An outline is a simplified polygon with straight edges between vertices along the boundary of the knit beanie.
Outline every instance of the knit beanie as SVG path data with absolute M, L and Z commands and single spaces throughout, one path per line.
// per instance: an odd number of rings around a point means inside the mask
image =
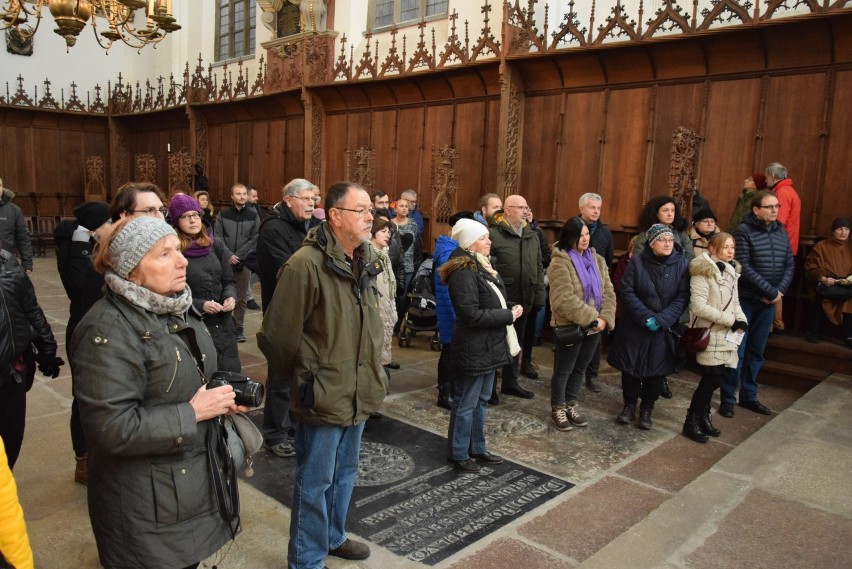
M 706 219 L 712 218 L 714 221 L 718 221 L 716 216 L 712 210 L 708 207 L 697 210 L 692 216 L 693 224 Z
M 192 197 L 185 194 L 176 194 L 171 198 L 168 209 L 169 213 L 169 218 L 172 224 L 176 226 L 180 217 L 191 210 L 202 214 L 202 210 L 197 200 Z
M 843 217 L 839 217 L 833 220 L 831 228 L 832 232 L 839 228 L 843 228 L 852 229 L 852 220 Z
M 106 202 L 100 201 L 89 201 L 78 205 L 73 210 L 76 218 L 82 227 L 88 230 L 92 231 L 97 229 L 110 219 L 110 206 Z
M 674 237 L 673 229 L 668 225 L 662 224 L 654 224 L 646 231 L 647 237 L 647 241 L 648 245 L 652 244 L 658 239 L 665 236 Z
M 760 173 L 752 173 L 752 179 L 755 184 L 757 190 L 767 189 L 766 179 L 764 174 Z
M 114 267 L 113 271 L 123 279 L 127 279 L 130 272 L 134 270 L 148 251 L 160 240 L 169 235 L 176 235 L 176 231 L 163 220 L 156 217 L 141 216 L 134 218 L 114 236 L 108 250 L 108 255 Z
M 470 219 L 462 218 L 457 221 L 452 229 L 451 237 L 458 242 L 461 249 L 466 249 L 484 235 L 488 235 L 488 229 L 482 224 L 476 221 Z

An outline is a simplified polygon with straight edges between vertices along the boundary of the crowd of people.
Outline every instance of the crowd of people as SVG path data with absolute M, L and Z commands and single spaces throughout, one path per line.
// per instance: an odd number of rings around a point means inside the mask
M 280 201 L 261 209 L 254 188 L 238 182 L 230 190 L 232 205 L 215 212 L 208 190 L 165 197 L 154 184 L 130 183 L 119 189 L 111 202 L 81 203 L 55 232 L 59 273 L 71 303 L 66 340 L 74 394 L 70 427 L 76 463 L 74 480 L 88 485 L 89 512 L 101 562 L 106 567 L 196 567 L 235 535 L 222 514 L 208 457 L 219 417 L 246 411 L 231 385 L 206 388 L 215 372 L 241 372 L 238 343 L 245 341 L 244 313 L 252 307 L 251 282 L 259 280 L 263 318 L 256 340 L 269 365 L 262 431 L 264 448 L 280 458 L 297 457 L 288 558 L 293 569 L 321 567 L 327 554 L 355 561 L 370 556 L 369 546 L 346 537 L 346 518 L 358 467 L 365 421 L 378 414 L 396 368 L 391 346 L 407 311 L 413 278 L 424 261 L 424 221 L 415 190 L 404 190 L 397 200 L 346 181 L 331 185 L 323 201 L 318 186 L 298 177 L 283 187 Z M 720 390 L 719 416 L 733 418 L 735 405 L 768 416 L 772 411 L 759 401 L 757 380 L 769 334 L 783 329 L 775 317 L 793 281 L 801 204 L 784 167 L 776 162 L 747 179 L 728 232 L 722 231 L 707 200 L 695 206 L 690 225 L 671 196 L 651 197 L 638 215 L 639 233 L 618 260 L 613 235 L 601 218 L 603 197 L 589 192 L 578 199 L 578 215 L 567 220 L 550 245 L 523 195 L 484 194 L 475 211 L 460 211 L 449 218 L 449 232 L 437 237 L 431 260 L 440 354 L 437 366 L 438 406 L 449 409 L 446 460 L 461 473 L 474 473 L 504 460 L 489 450 L 484 432 L 489 407 L 504 397 L 535 398 L 520 378 L 538 379 L 540 369 L 532 357 L 538 325 L 548 315 L 555 339 L 549 420 L 559 433 L 591 425 L 580 406 L 582 388 L 599 393 L 599 371 L 605 339 L 610 345 L 606 361 L 621 373 L 623 408 L 612 416 L 618 423 L 651 430 L 654 406 L 660 397 L 673 397 L 666 378 L 683 367 L 683 336 L 688 329 L 704 329 L 704 345 L 695 356 L 702 372 L 683 423 L 683 435 L 701 444 L 722 433 L 711 420 L 713 392 Z M 15 222 L 11 230 L 1 226 L 0 341 L 0 459 L 13 469 L 23 441 L 26 397 L 36 370 L 56 378 L 64 362 L 31 285 L 32 249 Z M 834 219 L 831 237 L 817 244 L 804 262 L 818 308 L 809 320 L 807 340 L 818 343 L 825 318 L 841 328 L 852 349 L 852 255 L 849 218 Z M 2 549 L 7 558 L 26 559 L 29 545 L 18 539 L 16 548 Z

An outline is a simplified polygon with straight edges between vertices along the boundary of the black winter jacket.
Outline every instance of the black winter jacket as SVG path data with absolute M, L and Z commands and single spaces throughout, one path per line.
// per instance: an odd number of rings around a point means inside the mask
M 500 277 L 493 277 L 469 254 L 458 248 L 440 270 L 442 280 L 447 284 L 456 318 L 452 341 L 444 347 L 448 354 L 451 368 L 464 375 L 477 375 L 494 370 L 512 362 L 507 340 L 507 326 L 514 322 L 510 308 L 502 308 L 498 297 L 488 282 L 494 283 L 500 290 L 507 302 L 505 288 Z
M 82 240 L 74 240 L 74 233 L 78 226 L 77 221 L 63 220 L 54 231 L 54 239 L 57 251 L 57 266 L 60 278 L 70 302 L 70 313 L 66 329 L 66 350 L 70 349 L 70 340 L 78 323 L 90 308 L 103 297 L 104 278 L 102 274 L 96 271 L 93 266 L 92 256 L 95 243 L 94 239 Z
M 33 251 L 31 239 L 27 229 L 25 218 L 20 208 L 8 200 L 4 192 L 0 199 L 0 247 L 9 252 L 17 251 L 21 264 L 25 270 L 33 270 Z
M 675 371 L 677 363 L 667 329 L 676 327 L 689 302 L 690 280 L 687 261 L 677 243 L 672 254 L 662 260 L 654 256 L 647 244 L 642 252 L 632 257 L 621 281 L 621 301 L 623 305 L 608 358 L 609 364 L 621 371 L 640 378 L 667 375 Z M 655 317 L 661 329 L 653 332 L 644 325 L 649 317 Z
M 282 201 L 271 209 L 272 215 L 264 220 L 260 228 L 256 249 L 264 312 L 271 301 L 276 285 L 279 270 L 302 245 L 308 230 L 320 224 L 320 220 L 312 216 L 307 222 L 296 218 L 290 209 Z
M 610 230 L 604 223 L 599 220 L 596 224 L 585 223 L 590 231 L 590 246 L 594 248 L 595 252 L 606 260 L 607 268 L 612 270 L 612 263 L 614 255 L 614 239 Z
M 228 252 L 228 257 L 235 255 L 243 262 L 256 245 L 260 220 L 254 208 L 246 206 L 240 209 L 233 207 L 226 208 L 221 211 L 215 221 L 215 234 L 217 238 L 222 240 Z
M 733 235 L 736 241 L 736 259 L 742 266 L 742 271 L 738 286 L 740 299 L 758 300 L 763 299 L 774 300 L 780 292 L 784 294 L 792 282 L 794 271 L 794 259 L 788 235 L 782 224 L 776 220 L 767 225 L 755 216 L 753 212 L 748 214 L 744 222 L 734 230 Z
M 56 356 L 57 344 L 43 312 L 38 304 L 33 286 L 23 269 L 8 251 L 0 250 L 0 376 L 7 377 L 13 373 L 16 359 L 21 354 L 35 346 L 38 351 L 38 362 L 52 362 Z

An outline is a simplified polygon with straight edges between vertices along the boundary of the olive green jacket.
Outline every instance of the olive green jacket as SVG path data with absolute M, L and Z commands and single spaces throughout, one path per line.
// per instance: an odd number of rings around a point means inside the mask
M 362 265 L 359 278 L 347 261 L 343 249 L 326 222 L 309 231 L 302 247 L 294 253 L 280 271 L 277 286 L 257 337 L 259 346 L 274 371 L 291 380 L 290 410 L 299 422 L 315 425 L 350 426 L 362 423 L 381 405 L 387 389 L 386 376 L 380 363 L 383 335 L 376 278 L 384 269 L 366 243 L 356 250 L 352 263 Z
M 531 226 L 525 222 L 521 235 L 518 234 L 501 213 L 496 213 L 489 227 L 489 235 L 491 242 L 491 256 L 492 266 L 502 278 L 508 295 L 506 299 L 508 305 L 519 304 L 523 306 L 524 312 L 529 312 L 533 306 L 540 307 L 545 305 L 545 293 L 544 276 L 539 238 Z

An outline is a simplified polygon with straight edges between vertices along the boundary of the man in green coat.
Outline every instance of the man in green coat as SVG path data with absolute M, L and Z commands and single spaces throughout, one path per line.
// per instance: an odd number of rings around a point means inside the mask
M 380 361 L 383 332 L 376 281 L 383 268 L 368 246 L 374 211 L 369 194 L 358 185 L 340 181 L 331 187 L 325 200 L 326 221 L 309 232 L 301 248 L 294 253 L 279 272 L 278 282 L 257 336 L 259 346 L 274 372 L 291 377 L 290 410 L 297 421 L 294 445 L 297 461 L 288 556 L 289 569 L 311 569 L 322 566 L 327 554 L 350 560 L 366 559 L 370 553 L 368 545 L 346 538 L 345 522 L 359 463 L 360 443 L 365 421 L 382 403 L 388 385 Z
M 489 234 L 492 244 L 491 248 L 492 266 L 503 279 L 507 293 L 507 303 L 509 307 L 519 303 L 523 308 L 523 315 L 514 321 L 519 343 L 524 344 L 524 332 L 527 320 L 533 312 L 533 307 L 544 307 L 545 297 L 544 278 L 540 242 L 532 227 L 524 219 L 525 213 L 530 211 L 525 198 L 519 195 L 509 195 L 504 202 L 504 213 L 495 214 L 489 227 Z M 502 393 L 528 399 L 534 398 L 533 392 L 525 389 L 518 383 L 519 367 L 519 356 L 515 356 L 513 363 L 505 366 L 502 371 Z M 530 354 L 522 354 L 528 358 Z

